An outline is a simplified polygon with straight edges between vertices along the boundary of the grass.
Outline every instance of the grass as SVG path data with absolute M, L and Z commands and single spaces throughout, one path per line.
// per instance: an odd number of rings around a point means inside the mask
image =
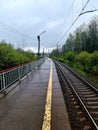
M 74 67 L 75 70 L 79 72 L 79 73 L 87 78 L 92 81 L 92 82 L 97 84 L 98 86 L 98 75 L 92 75 L 91 73 L 87 73 L 82 70 L 75 68 Z

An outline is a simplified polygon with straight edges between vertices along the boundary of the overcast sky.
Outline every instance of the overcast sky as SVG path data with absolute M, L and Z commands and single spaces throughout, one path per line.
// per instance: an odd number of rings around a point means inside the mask
M 5 38 L 6 42 L 8 42 L 12 43 L 15 47 L 21 47 L 27 49 L 32 49 L 33 51 L 37 51 L 37 37 L 41 32 L 46 31 L 46 33 L 42 34 L 41 37 L 41 49 L 42 51 L 44 47 L 46 51 L 51 50 L 51 49 L 56 47 L 56 44 L 63 45 L 67 37 L 67 35 L 65 36 L 61 42 L 59 42 L 63 34 L 66 33 L 67 29 L 71 26 L 72 22 L 79 14 L 83 6 L 88 1 L 86 0 L 74 0 L 73 8 L 71 8 L 70 12 L 69 10 L 72 4 L 73 0 L 0 0 L 0 41 Z M 79 26 L 83 23 L 88 23 L 94 15 L 98 14 L 98 11 L 88 14 L 82 15 L 68 33 L 71 33 Z M 98 1 L 96 0 L 90 0 L 90 2 L 84 11 L 94 9 L 92 5 L 96 8 L 98 9 Z M 14 29 L 12 29 L 8 27 L 12 27 Z

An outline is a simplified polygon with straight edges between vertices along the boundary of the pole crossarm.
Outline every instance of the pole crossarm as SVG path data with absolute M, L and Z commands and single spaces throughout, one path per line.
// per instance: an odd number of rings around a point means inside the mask
M 97 9 L 94 10 L 86 11 L 80 14 L 79 16 L 87 13 L 91 13 L 97 11 Z

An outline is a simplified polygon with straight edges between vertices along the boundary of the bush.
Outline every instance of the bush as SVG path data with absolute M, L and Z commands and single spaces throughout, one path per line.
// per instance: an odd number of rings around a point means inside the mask
M 75 53 L 70 51 L 70 52 L 65 53 L 65 54 L 64 58 L 66 63 L 71 64 L 74 62 L 75 58 Z
M 79 53 L 77 56 L 76 54 L 75 61 L 80 63 L 82 65 L 82 69 L 86 70 L 84 71 L 89 71 L 89 70 L 91 67 L 91 54 L 87 52 L 83 52 Z
M 3 43 L 0 44 L 0 70 L 3 69 L 5 69 L 19 65 L 32 61 L 36 59 L 33 53 L 29 52 L 26 52 L 22 50 L 21 51 L 15 50 L 11 44 L 7 44 L 3 42 Z
M 96 51 L 92 54 L 91 59 L 92 72 L 93 71 L 97 73 L 98 73 L 98 51 Z

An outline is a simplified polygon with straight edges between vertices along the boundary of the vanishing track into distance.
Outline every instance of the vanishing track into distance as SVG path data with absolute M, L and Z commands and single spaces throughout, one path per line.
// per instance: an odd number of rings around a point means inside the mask
M 83 128 L 84 126 L 83 130 L 98 130 L 98 90 L 91 84 L 83 78 L 78 74 L 68 67 L 62 63 L 57 61 L 54 61 L 56 66 L 60 82 L 62 87 L 63 93 L 64 96 L 66 92 L 69 93 L 71 100 L 72 101 L 68 104 L 72 103 L 74 108 L 75 106 L 77 110 L 77 117 L 80 122 L 82 122 Z M 65 97 L 64 99 L 66 100 Z

